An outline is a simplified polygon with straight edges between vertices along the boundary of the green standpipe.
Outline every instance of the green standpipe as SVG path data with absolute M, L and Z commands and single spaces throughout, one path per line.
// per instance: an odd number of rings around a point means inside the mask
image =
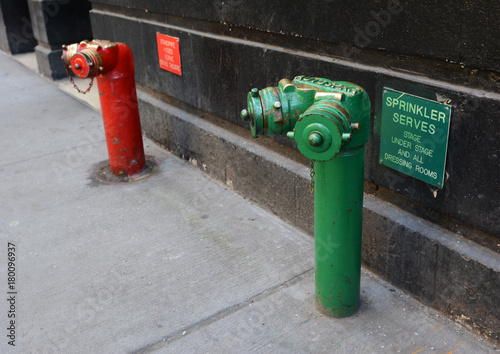
M 323 314 L 335 317 L 345 317 L 354 313 L 359 306 L 361 257 L 361 246 L 365 144 L 370 138 L 370 101 L 364 89 L 352 83 L 305 76 L 298 76 L 292 80 L 282 79 L 276 87 L 269 87 L 262 90 L 252 89 L 247 96 L 248 108 L 241 111 L 242 119 L 249 122 L 253 138 L 262 135 L 286 135 L 295 141 L 300 152 L 311 160 L 314 190 L 315 246 L 315 301 L 317 309 Z
M 314 191 L 315 247 L 315 303 L 321 313 L 336 317 L 344 317 L 353 314 L 359 306 L 361 258 L 361 244 L 362 224 L 364 165 L 364 147 L 359 147 L 339 154 L 336 158 L 329 161 L 315 163 Z

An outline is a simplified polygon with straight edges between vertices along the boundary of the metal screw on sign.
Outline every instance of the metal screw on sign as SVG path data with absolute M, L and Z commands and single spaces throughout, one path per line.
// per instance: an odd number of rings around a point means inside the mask
M 310 192 L 313 193 L 314 193 L 314 181 L 315 173 L 314 169 L 315 161 L 314 159 L 312 160 L 310 160 L 310 179 L 311 177 L 310 186 Z
M 69 72 L 69 67 L 65 65 L 65 69 L 68 77 L 70 81 L 73 85 L 74 87 L 79 93 L 84 94 L 88 93 L 91 89 L 93 85 L 94 79 L 94 77 L 92 77 L 88 88 L 84 91 L 81 91 L 74 81 Z

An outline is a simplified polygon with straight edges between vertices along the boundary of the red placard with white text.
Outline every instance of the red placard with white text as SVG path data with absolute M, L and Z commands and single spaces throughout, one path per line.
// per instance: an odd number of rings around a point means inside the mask
M 179 38 L 169 36 L 157 33 L 157 41 L 159 60 L 159 66 L 163 69 L 169 71 L 178 75 L 182 76 L 179 45 Z

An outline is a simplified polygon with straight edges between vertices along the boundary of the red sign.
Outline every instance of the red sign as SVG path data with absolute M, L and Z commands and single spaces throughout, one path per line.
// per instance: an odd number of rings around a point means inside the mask
M 182 76 L 179 45 L 179 38 L 169 36 L 157 33 L 157 41 L 159 60 L 159 66 L 163 69 L 174 73 L 178 75 Z

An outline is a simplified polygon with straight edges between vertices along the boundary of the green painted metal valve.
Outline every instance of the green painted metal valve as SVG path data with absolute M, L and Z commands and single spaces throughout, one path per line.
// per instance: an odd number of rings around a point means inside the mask
M 263 135 L 286 135 L 295 140 L 299 149 L 306 157 L 319 161 L 327 161 L 335 157 L 343 148 L 348 149 L 363 145 L 368 141 L 370 129 L 370 103 L 366 92 L 360 87 L 354 84 L 346 82 L 334 82 L 327 79 L 302 76 L 298 76 L 292 81 L 283 78 L 276 87 L 270 87 L 260 90 L 254 88 L 248 93 L 247 100 L 248 108 L 242 110 L 241 115 L 242 119 L 249 122 L 253 138 Z
M 324 314 L 336 317 L 345 317 L 355 312 L 359 305 L 361 257 L 361 241 L 364 171 L 364 147 L 370 136 L 370 101 L 364 89 L 357 85 L 346 82 L 337 82 L 322 78 L 299 76 L 292 80 L 282 79 L 276 87 L 269 87 L 262 90 L 252 89 L 247 96 L 247 108 L 241 111 L 242 119 L 249 122 L 253 138 L 262 135 L 286 135 L 295 141 L 300 152 L 315 162 L 314 180 L 315 218 L 315 276 L 316 284 L 315 299 L 318 310 Z

